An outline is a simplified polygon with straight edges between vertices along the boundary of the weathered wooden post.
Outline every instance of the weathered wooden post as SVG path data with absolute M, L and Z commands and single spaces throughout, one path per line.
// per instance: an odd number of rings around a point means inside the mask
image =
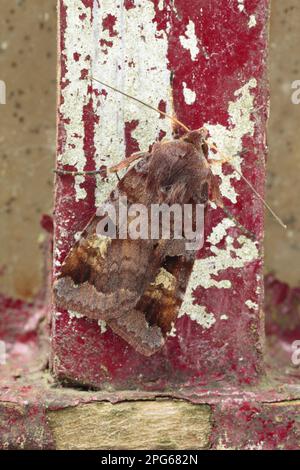
M 115 177 L 106 178 L 105 168 L 116 163 L 135 150 L 147 150 L 155 140 L 171 136 L 171 123 L 150 110 L 116 94 L 87 79 L 91 74 L 177 117 L 194 130 L 204 125 L 209 129 L 212 139 L 225 154 L 234 156 L 234 165 L 263 195 L 265 170 L 265 140 L 267 109 L 266 55 L 268 8 L 268 0 L 167 0 L 125 1 L 60 0 L 58 146 L 58 164 L 66 169 L 87 170 L 103 167 L 103 177 L 61 176 L 56 179 L 54 275 L 58 271 L 68 251 L 100 202 L 104 200 L 116 183 Z M 226 205 L 238 221 L 256 236 L 256 242 L 243 233 L 222 210 L 212 204 L 208 209 L 206 223 L 206 243 L 199 253 L 178 319 L 164 349 L 150 358 L 143 357 L 117 336 L 102 322 L 98 323 L 79 316 L 76 312 L 53 310 L 52 347 L 52 369 L 60 380 L 102 389 L 164 390 L 186 386 L 185 397 L 213 383 L 254 384 L 263 370 L 262 258 L 263 206 L 231 166 L 215 165 L 215 172 L 221 177 L 221 191 Z
M 239 222 L 236 226 L 224 211 L 211 203 L 207 210 L 204 247 L 199 252 L 179 316 L 163 349 L 149 358 L 139 354 L 104 323 L 90 320 L 74 311 L 59 311 L 52 306 L 52 332 L 51 373 L 48 369 L 48 333 L 46 319 L 51 301 L 43 294 L 33 303 L 1 297 L 0 305 L 0 449 L 109 449 L 109 458 L 114 456 L 113 450 L 135 449 L 162 450 L 172 449 L 169 463 L 183 463 L 174 460 L 174 450 L 227 449 L 298 449 L 300 440 L 298 350 L 298 316 L 299 292 L 271 278 L 266 278 L 267 304 L 271 314 L 266 328 L 272 333 L 272 358 L 267 354 L 268 374 L 264 375 L 262 293 L 262 262 L 263 208 L 240 175 L 246 177 L 261 195 L 264 188 L 265 134 L 267 107 L 266 65 L 268 0 L 150 0 L 138 1 L 59 0 L 59 54 L 58 167 L 68 170 L 103 170 L 97 179 L 81 176 L 59 175 L 56 179 L 54 277 L 59 272 L 63 261 L 95 209 L 116 183 L 115 178 L 106 179 L 106 167 L 118 162 L 135 150 L 146 150 L 156 140 L 171 136 L 171 123 L 157 114 L 91 81 L 90 75 L 103 80 L 178 118 L 191 128 L 208 127 L 212 139 L 224 154 L 232 155 L 236 172 L 228 165 L 215 165 L 225 205 Z M 45 216 L 41 224 L 52 234 L 52 220 Z M 107 456 L 97 452 L 95 458 L 102 463 Z M 256 237 L 241 230 L 241 224 Z

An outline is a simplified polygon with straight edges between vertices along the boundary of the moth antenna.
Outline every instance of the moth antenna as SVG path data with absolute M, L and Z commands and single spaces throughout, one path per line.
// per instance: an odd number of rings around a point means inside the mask
M 253 185 L 251 183 L 235 166 L 231 161 L 232 157 L 227 157 L 222 154 L 218 149 L 219 148 L 215 145 L 210 143 L 206 140 L 205 142 L 208 146 L 211 149 L 216 151 L 221 155 L 222 159 L 221 163 L 228 162 L 231 166 L 239 175 L 246 183 L 251 189 L 252 191 L 258 198 L 263 204 L 264 206 L 271 214 L 280 225 L 285 229 L 287 229 L 287 226 L 275 212 L 271 207 L 257 191 Z
M 190 130 L 188 127 L 176 118 L 175 117 L 170 115 L 165 112 L 160 110 L 149 104 L 144 102 L 139 99 L 120 90 L 112 86 L 93 77 L 87 77 L 92 80 L 97 82 L 110 89 L 120 94 L 137 102 L 147 107 L 152 110 L 156 111 L 157 112 L 163 116 L 168 118 L 175 123 L 180 126 L 187 132 Z
M 126 169 L 130 164 L 148 154 L 146 152 L 136 152 L 131 155 L 117 164 L 113 166 L 107 168 L 108 173 L 115 173 L 119 181 L 120 179 L 118 175 L 117 172 L 123 169 Z M 53 169 L 54 173 L 61 175 L 82 176 L 95 176 L 103 173 L 103 170 L 98 170 L 82 171 L 59 169 Z
M 141 152 L 143 151 L 134 153 L 117 164 L 113 166 L 108 168 L 109 173 L 116 173 L 121 170 L 124 169 L 126 169 L 130 164 L 146 155 L 146 152 Z
M 92 176 L 100 174 L 104 171 L 103 170 L 99 170 L 83 171 L 76 171 L 60 169 L 54 169 L 53 172 L 60 175 L 82 176 Z

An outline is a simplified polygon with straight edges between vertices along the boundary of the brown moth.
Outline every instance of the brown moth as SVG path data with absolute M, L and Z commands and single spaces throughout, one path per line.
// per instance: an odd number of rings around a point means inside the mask
M 177 317 L 184 296 L 195 259 L 195 251 L 186 251 L 185 240 L 165 239 L 126 239 L 98 237 L 97 227 L 103 216 L 95 215 L 90 221 L 79 239 L 71 249 L 62 266 L 60 274 L 54 284 L 54 296 L 57 307 L 74 310 L 91 319 L 105 321 L 112 330 L 126 341 L 137 351 L 146 356 L 150 356 L 158 351 L 164 344 Z M 151 152 L 134 154 L 110 170 L 114 172 L 135 163 L 119 181 L 116 187 L 111 193 L 107 202 L 116 206 L 120 198 L 126 196 L 128 206 L 138 203 L 148 207 L 154 204 L 207 205 L 209 200 L 222 207 L 222 202 L 217 179 L 212 173 L 208 158 L 207 131 L 203 128 L 191 131 L 174 117 L 170 118 L 186 130 L 181 138 L 170 141 L 154 143 Z M 62 174 L 71 172 L 57 170 Z
M 113 331 L 123 338 L 139 352 L 145 355 L 151 355 L 163 346 L 166 336 L 170 331 L 178 313 L 193 265 L 195 254 L 185 251 L 184 241 L 159 239 L 160 240 L 102 239 L 96 234 L 96 227 L 102 217 L 95 215 L 71 250 L 63 263 L 60 275 L 54 285 L 55 298 L 57 306 L 77 311 L 89 318 L 106 321 Z M 180 140 L 154 144 L 151 153 L 145 153 L 138 163 L 133 166 L 118 183 L 116 189 L 110 194 L 109 201 L 114 204 L 122 196 L 126 196 L 128 206 L 135 203 L 143 204 L 148 207 L 152 204 L 206 204 L 209 198 L 216 201 L 220 200 L 219 190 L 206 158 L 207 148 L 205 141 L 206 134 L 204 130 L 187 132 Z

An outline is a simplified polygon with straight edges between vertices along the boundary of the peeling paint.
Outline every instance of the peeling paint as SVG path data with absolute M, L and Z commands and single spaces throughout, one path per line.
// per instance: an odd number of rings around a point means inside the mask
M 65 86 L 62 90 L 62 94 L 63 102 L 60 106 L 60 111 L 64 122 L 66 138 L 64 144 L 64 150 L 62 154 L 58 156 L 58 162 L 62 165 L 72 165 L 79 171 L 83 171 L 86 163 L 83 145 L 84 123 L 83 125 L 82 114 L 83 107 L 87 104 L 88 96 L 87 90 L 88 82 L 81 79 L 83 69 L 89 68 L 89 64 L 86 60 L 86 57 L 91 56 L 93 49 L 93 38 L 91 22 L 91 9 L 85 6 L 81 0 L 64 0 L 67 18 L 65 36 L 65 50 L 61 52 L 66 56 L 66 73 L 64 78 Z M 86 198 L 86 190 L 80 186 L 85 180 L 85 176 L 75 176 L 75 195 L 76 201 Z M 73 53 L 78 52 L 78 61 L 74 60 Z M 84 13 L 84 17 L 80 18 Z
M 216 322 L 216 320 L 214 314 L 212 313 L 207 312 L 207 310 L 205 306 L 201 306 L 192 304 L 188 304 L 188 316 L 194 321 L 205 329 L 208 329 L 212 327 Z M 183 308 L 182 306 L 179 316 L 180 318 L 183 314 L 181 313 L 183 312 Z M 191 291 L 189 294 L 191 295 Z
M 248 24 L 249 28 L 255 27 L 257 23 L 256 18 L 257 17 L 253 14 L 254 15 L 250 15 Z
M 185 35 L 183 36 L 184 35 L 179 36 L 180 42 L 182 46 L 186 49 L 190 51 L 191 58 L 194 62 L 199 52 L 198 41 L 195 31 L 195 25 L 193 21 L 189 20 L 189 22 L 186 28 Z
M 257 259 L 259 255 L 256 243 L 244 236 L 238 237 L 239 247 L 233 247 L 234 240 L 231 236 L 226 236 L 225 243 L 225 248 L 218 248 L 214 245 L 210 248 L 213 255 L 204 259 L 199 259 L 195 261 L 193 269 L 179 316 L 186 314 L 207 329 L 215 322 L 213 313 L 207 313 L 205 307 L 193 304 L 194 299 L 193 292 L 199 286 L 208 289 L 214 287 L 228 289 L 232 286 L 230 280 L 215 280 L 216 276 L 229 268 L 243 268 L 245 264 L 253 261 Z
M 220 316 L 220 320 L 226 321 L 227 319 L 228 321 L 228 316 L 225 314 L 224 314 Z
M 196 93 L 192 90 L 188 88 L 186 82 L 183 82 L 183 92 L 186 104 L 188 104 L 190 105 L 194 103 L 196 99 Z
M 239 154 L 243 148 L 242 140 L 245 135 L 253 136 L 254 130 L 254 123 L 251 119 L 254 98 L 250 91 L 258 85 L 256 79 L 252 78 L 242 87 L 235 92 L 236 100 L 229 103 L 228 111 L 229 119 L 229 128 L 219 124 L 215 125 L 205 124 L 209 131 L 211 136 L 211 142 L 215 142 L 222 153 L 228 156 L 232 156 L 231 164 L 239 171 L 241 171 L 242 158 Z M 240 175 L 232 169 L 232 173 L 224 175 L 222 171 L 222 165 L 214 164 L 212 170 L 214 174 L 220 176 L 221 180 L 220 190 L 222 195 L 227 198 L 233 203 L 237 203 L 237 193 L 232 185 L 231 180 L 240 180 Z
M 179 316 L 186 314 L 204 328 L 210 328 L 216 321 L 213 313 L 207 311 L 205 306 L 194 305 L 194 290 L 200 286 L 206 289 L 213 287 L 224 289 L 231 289 L 231 283 L 228 279 L 216 280 L 216 276 L 229 268 L 242 268 L 246 263 L 256 260 L 259 255 L 256 242 L 241 235 L 237 240 L 240 245 L 237 249 L 234 245 L 234 239 L 226 234 L 230 227 L 234 226 L 234 222 L 225 217 L 221 222 L 214 227 L 207 240 L 211 245 L 212 256 L 202 259 L 196 260 L 193 269 Z M 242 149 L 242 140 L 245 135 L 254 133 L 254 123 L 251 119 L 253 104 L 253 97 L 250 90 L 256 87 L 256 79 L 251 79 L 242 87 L 235 92 L 236 100 L 229 103 L 228 111 L 229 119 L 229 129 L 219 124 L 215 125 L 206 124 L 211 136 L 211 140 L 216 143 L 222 153 L 234 156 L 232 162 L 240 172 L 242 159 L 238 154 Z M 237 195 L 230 180 L 241 178 L 236 172 L 224 175 L 222 171 L 222 165 L 216 165 L 212 167 L 214 174 L 219 175 L 222 181 L 220 189 L 222 194 L 233 202 L 237 203 Z M 225 239 L 225 248 L 219 248 L 215 245 Z
M 68 310 L 68 312 L 70 319 L 78 318 L 76 319 L 82 318 L 85 316 L 83 315 L 78 312 L 70 310 Z
M 83 4 L 81 0 L 65 0 L 67 15 L 65 38 L 66 72 L 65 81 L 66 85 L 62 91 L 63 103 L 60 108 L 64 122 L 66 137 L 63 154 L 58 156 L 59 164 L 75 166 L 78 171 L 83 171 L 86 163 L 83 146 L 84 127 L 82 119 L 82 108 L 87 104 L 89 81 L 81 79 L 83 70 L 90 69 L 92 75 L 109 83 L 157 107 L 162 99 L 166 100 L 166 95 L 169 91 L 166 107 L 166 113 L 171 111 L 170 76 L 166 60 L 168 49 L 167 33 L 161 30 L 158 37 L 155 21 L 155 9 L 152 2 L 146 2 L 124 12 L 122 1 L 104 0 L 101 6 L 93 9 L 93 22 L 91 18 L 91 9 Z M 125 123 L 138 119 L 138 124 L 131 136 L 137 141 L 141 150 L 148 150 L 148 145 L 157 139 L 161 130 L 171 137 L 171 130 L 168 120 L 160 119 L 153 119 L 153 112 L 111 91 L 93 102 L 94 115 L 109 125 L 96 126 L 94 144 L 97 150 L 95 161 L 97 168 L 103 165 L 114 165 L 125 157 L 126 149 L 124 131 Z M 115 185 L 114 177 L 104 181 L 101 177 L 97 175 L 96 205 L 100 205 L 107 197 Z M 86 198 L 86 191 L 81 186 L 86 177 L 80 175 L 75 177 L 75 197 L 77 201 Z M 112 37 L 109 28 L 102 30 L 102 20 L 109 15 L 115 18 L 114 30 L 119 31 Z M 101 91 L 105 88 L 95 82 L 93 86 Z M 103 50 L 102 41 L 106 41 L 108 53 Z M 138 57 L 142 57 L 142 65 L 136 62 Z M 141 41 L 141 28 L 143 28 L 144 41 Z M 95 36 L 101 40 L 94 41 Z M 75 52 L 77 60 L 73 60 Z M 137 53 L 140 47 L 141 54 Z M 135 67 L 130 66 L 135 62 Z M 119 50 L 123 50 L 122 56 Z
M 102 53 L 101 48 L 97 48 L 93 63 L 93 75 L 101 79 L 105 77 L 105 81 L 134 96 L 157 107 L 162 99 L 166 102 L 166 113 L 171 112 L 170 72 L 167 66 L 168 43 L 166 31 L 160 31 L 158 36 L 155 20 L 155 10 L 153 2 L 142 2 L 134 8 L 124 11 L 122 1 L 106 1 L 101 2 L 100 8 L 95 8 L 95 15 L 94 20 L 95 28 L 94 35 L 103 39 L 110 40 L 112 44 L 109 48 L 108 55 Z M 98 126 L 95 132 L 95 145 L 97 150 L 96 165 L 114 165 L 124 158 L 126 153 L 126 148 L 124 131 L 125 123 L 137 120 L 137 125 L 130 135 L 136 140 L 141 150 L 148 150 L 149 145 L 157 139 L 161 130 L 165 132 L 167 137 L 171 137 L 171 127 L 169 121 L 165 119 L 155 119 L 152 111 L 132 101 L 113 92 L 108 91 L 107 95 L 102 99 L 100 108 L 102 125 Z M 104 182 L 101 177 L 97 178 L 96 201 L 97 206 L 103 202 L 114 187 L 116 182 L 114 178 Z M 113 38 L 109 37 L 109 31 L 101 31 L 101 19 L 108 14 L 112 15 L 116 18 L 115 29 L 120 33 Z M 141 38 L 141 28 L 143 32 L 143 42 Z M 97 89 L 102 90 L 101 84 Z M 134 62 L 135 67 L 130 66 Z
M 240 12 L 242 12 L 246 9 L 245 8 L 244 0 L 238 0 L 238 8 Z
M 104 334 L 107 330 L 107 325 L 105 321 L 103 320 L 98 320 L 98 324 L 100 327 L 101 334 Z
M 258 310 L 258 304 L 254 302 L 250 299 L 246 301 L 245 300 L 245 305 L 250 309 L 254 310 Z
M 211 233 L 208 237 L 207 240 L 210 244 L 215 245 L 216 245 L 225 237 L 227 230 L 229 227 L 233 227 L 235 225 L 233 221 L 232 220 L 228 218 L 224 218 L 219 224 L 214 227 Z
M 160 11 L 163 10 L 164 6 L 164 0 L 159 0 L 158 7 L 158 8 Z

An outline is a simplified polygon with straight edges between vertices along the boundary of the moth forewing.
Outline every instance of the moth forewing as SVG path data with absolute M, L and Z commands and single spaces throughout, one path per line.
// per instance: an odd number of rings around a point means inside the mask
M 172 329 L 181 305 L 195 258 L 195 252 L 185 251 L 185 240 L 175 240 L 173 230 L 169 239 L 164 238 L 162 231 L 162 223 L 160 219 L 160 237 L 153 239 L 110 238 L 97 234 L 97 226 L 101 218 L 96 214 L 88 224 L 83 233 L 81 239 L 74 244 L 64 262 L 60 273 L 54 285 L 55 300 L 58 307 L 74 310 L 89 318 L 96 320 L 103 320 L 120 336 L 140 353 L 149 356 L 161 349 Z M 183 138 L 164 143 L 156 143 L 150 153 L 139 156 L 139 161 L 122 177 L 106 202 L 114 207 L 120 199 L 126 197 L 129 213 L 134 204 L 143 204 L 151 215 L 151 205 L 167 205 L 178 204 L 183 211 L 184 205 L 206 204 L 212 187 L 212 175 L 203 154 L 201 132 L 194 131 Z M 116 220 L 116 235 L 121 231 L 120 220 Z M 127 226 L 132 221 L 127 214 Z
M 227 215 L 235 220 L 228 209 L 224 207 L 217 177 L 213 176 L 208 158 L 208 149 L 219 152 L 218 148 L 207 140 L 208 132 L 204 127 L 197 130 L 191 130 L 174 116 L 169 115 L 140 100 L 96 79 L 92 79 L 111 89 L 144 105 L 168 118 L 185 132 L 182 137 L 166 142 L 158 142 L 153 145 L 151 152 L 137 152 L 110 169 L 110 173 L 116 173 L 134 164 L 119 181 L 105 204 L 114 209 L 116 214 L 103 223 L 103 215 L 96 214 L 89 222 L 80 239 L 71 249 L 62 266 L 61 272 L 54 284 L 54 297 L 58 307 L 74 310 L 93 320 L 105 320 L 114 332 L 125 340 L 139 353 L 150 356 L 162 348 L 175 323 L 188 283 L 195 259 L 195 250 L 187 249 L 184 238 L 185 232 L 179 240 L 175 236 L 175 215 L 172 216 L 173 228 L 166 237 L 164 231 L 164 223 L 159 218 L 158 236 L 151 237 L 152 232 L 148 225 L 151 221 L 151 206 L 156 205 L 170 206 L 179 205 L 182 213 L 186 205 L 191 205 L 193 209 L 198 204 L 206 206 L 209 199 L 225 210 Z M 133 215 L 137 205 L 143 206 L 147 214 L 146 219 L 138 224 L 143 226 L 143 236 L 129 236 L 137 233 L 136 226 L 130 231 L 131 224 L 136 222 Z M 244 176 L 240 175 L 283 227 L 282 222 Z M 113 218 L 114 230 L 109 233 L 99 233 L 99 227 L 109 226 Z M 120 200 L 126 200 L 127 208 L 124 217 L 119 217 L 124 212 L 120 205 Z M 196 211 L 192 211 L 191 224 L 197 226 L 195 217 Z M 231 159 L 222 155 L 219 163 L 230 162 Z M 57 174 L 80 174 L 57 169 Z M 248 235 L 253 236 L 237 222 L 237 227 Z M 91 176 L 101 173 L 96 170 L 85 173 Z M 203 230 L 203 223 L 199 230 Z

